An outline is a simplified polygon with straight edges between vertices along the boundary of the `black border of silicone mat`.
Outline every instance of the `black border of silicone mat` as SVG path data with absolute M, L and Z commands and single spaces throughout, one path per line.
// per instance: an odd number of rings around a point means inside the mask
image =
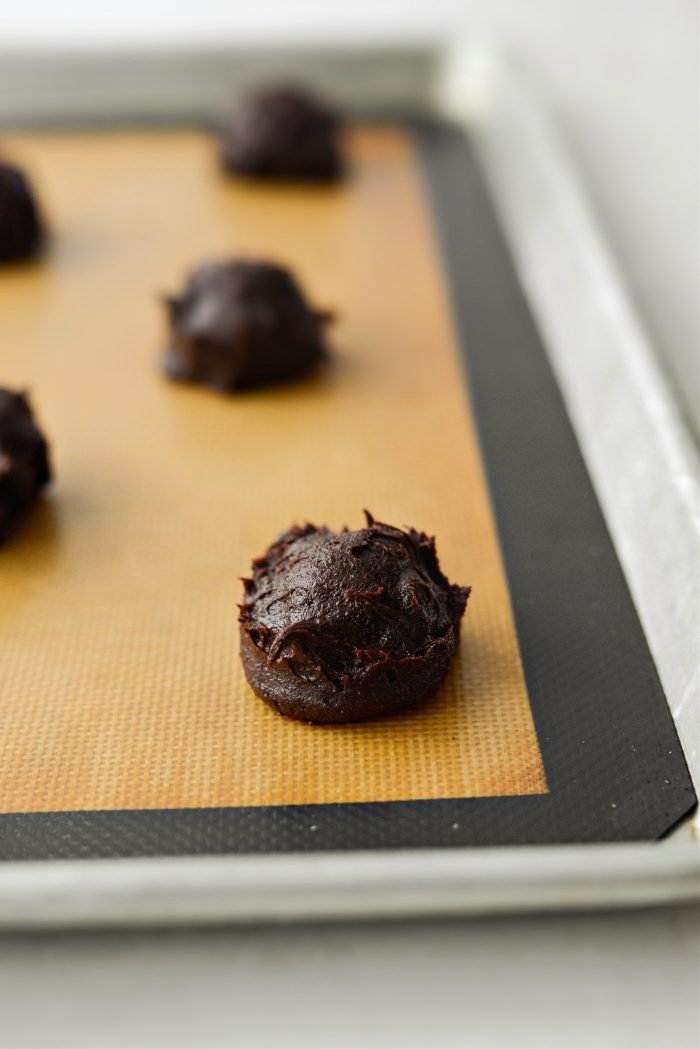
M 461 131 L 430 123 L 414 130 L 441 246 L 508 577 L 527 683 L 550 793 L 530 796 L 302 806 L 12 814 L 0 815 L 0 859 L 176 855 L 638 840 L 658 839 L 695 806 L 695 795 L 668 706 L 563 403 L 468 144 Z

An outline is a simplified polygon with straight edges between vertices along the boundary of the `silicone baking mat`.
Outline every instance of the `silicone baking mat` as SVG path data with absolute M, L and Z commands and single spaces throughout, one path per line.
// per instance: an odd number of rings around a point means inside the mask
M 512 329 L 512 346 L 489 341 L 484 325 L 493 311 L 518 319 L 509 297 L 517 286 L 499 258 L 497 230 L 488 224 L 486 250 L 477 239 L 490 215 L 460 135 L 378 128 L 356 130 L 349 139 L 350 177 L 337 187 L 262 186 L 224 179 L 215 168 L 209 137 L 195 132 L 23 135 L 5 145 L 36 176 L 55 234 L 47 260 L 1 274 L 2 382 L 31 389 L 37 410 L 54 442 L 57 481 L 49 497 L 0 554 L 2 849 L 5 856 L 249 850 L 544 839 L 637 836 L 641 813 L 657 803 L 645 795 L 630 818 L 629 795 L 606 801 L 607 827 L 589 791 L 586 832 L 531 808 L 490 812 L 495 800 L 530 805 L 560 781 L 555 761 L 545 776 L 548 749 L 571 743 L 568 733 L 549 734 L 547 709 L 559 710 L 586 731 L 568 654 L 580 628 L 581 594 L 551 591 L 544 609 L 532 584 L 529 620 L 514 620 L 501 549 L 505 552 L 516 606 L 526 596 L 515 576 L 541 566 L 543 540 L 556 564 L 562 521 L 536 536 L 508 490 L 522 449 L 530 449 L 523 479 L 533 470 L 561 483 L 572 463 L 555 464 L 561 437 L 551 426 L 544 459 L 529 421 L 509 451 L 498 446 L 507 412 L 516 419 L 522 397 L 547 415 L 550 393 L 537 370 L 526 369 L 530 318 Z M 239 667 L 235 603 L 249 563 L 292 520 L 358 527 L 363 505 L 391 523 L 409 523 L 436 534 L 443 567 L 451 579 L 474 587 L 453 672 L 435 702 L 401 716 L 345 727 L 308 726 L 281 719 L 252 696 Z M 179 288 L 187 271 L 204 259 L 238 254 L 273 258 L 294 268 L 315 305 L 338 311 L 329 372 L 305 383 L 228 398 L 167 383 L 156 366 L 165 331 L 156 294 Z M 472 328 L 457 338 L 420 164 L 421 154 L 443 219 L 457 173 L 474 184 L 442 234 L 461 320 Z M 622 579 L 634 656 L 641 641 L 641 675 L 671 746 L 676 787 L 682 756 Z M 535 731 L 530 699 L 541 691 L 530 645 L 553 611 L 561 641 Z M 484 350 L 468 363 L 501 534 L 499 545 L 459 353 L 474 340 Z M 597 518 L 585 537 L 593 576 L 610 569 L 594 559 L 614 555 Z M 477 223 L 455 256 L 454 218 Z M 640 678 L 618 657 L 615 688 Z M 592 770 L 605 758 L 590 739 Z M 574 450 L 573 498 L 582 467 Z M 587 514 L 600 514 L 587 486 Z M 490 368 L 497 383 L 484 398 Z M 557 423 L 569 426 L 558 401 Z

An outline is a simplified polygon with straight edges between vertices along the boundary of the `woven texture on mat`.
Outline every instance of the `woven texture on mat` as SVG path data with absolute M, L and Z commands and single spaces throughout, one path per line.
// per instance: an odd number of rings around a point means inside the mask
M 401 131 L 357 130 L 349 142 L 353 171 L 345 184 L 331 188 L 262 187 L 225 180 L 215 169 L 210 141 L 196 133 L 23 136 L 5 145 L 35 176 L 56 236 L 45 264 L 6 272 L 0 301 L 1 382 L 31 389 L 39 416 L 53 439 L 57 479 L 50 496 L 0 554 L 1 797 L 3 812 L 360 802 L 542 793 L 546 785 L 526 692 L 505 579 L 430 223 L 410 141 Z M 313 727 L 283 720 L 257 700 L 246 685 L 238 657 L 236 604 L 250 560 L 294 520 L 359 527 L 365 505 L 379 519 L 436 533 L 442 565 L 452 581 L 473 586 L 458 658 L 447 684 L 433 703 L 401 716 L 348 727 Z M 339 313 L 332 335 L 335 362 L 326 375 L 301 384 L 229 398 L 168 383 L 158 372 L 158 351 L 165 338 L 158 293 L 178 290 L 188 270 L 203 260 L 233 254 L 268 257 L 293 266 L 314 304 Z

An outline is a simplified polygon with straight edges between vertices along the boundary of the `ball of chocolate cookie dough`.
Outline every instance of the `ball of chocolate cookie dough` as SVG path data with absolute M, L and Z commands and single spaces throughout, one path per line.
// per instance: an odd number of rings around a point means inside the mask
M 40 249 L 44 235 L 43 226 L 32 188 L 26 176 L 19 170 L 11 165 L 0 163 L 0 263 L 14 262 L 34 256 Z
M 431 697 L 443 683 L 458 643 L 459 627 L 471 588 L 451 585 L 440 569 L 434 539 L 412 529 L 407 531 L 377 522 L 368 514 L 365 529 L 336 532 L 310 525 L 288 529 L 253 565 L 252 578 L 244 580 L 245 593 L 239 616 L 242 660 L 248 682 L 257 695 L 283 715 L 310 722 L 350 722 L 405 709 Z
M 309 305 L 289 270 L 267 263 L 238 260 L 204 265 L 191 276 L 181 296 L 166 300 L 170 324 L 170 340 L 164 356 L 164 369 L 172 379 L 204 384 L 228 392 L 295 379 L 310 372 L 328 356 L 322 332 L 330 319 L 330 314 L 317 311 Z
M 41 431 L 36 424 L 26 395 L 0 388 L 0 543 L 6 538 L 9 531 L 16 521 L 33 503 L 41 490 L 52 479 L 47 443 Z
M 220 155 L 223 166 L 232 172 L 251 177 L 319 181 L 336 179 L 341 174 L 342 166 L 339 142 L 341 123 L 339 117 L 329 106 L 306 92 L 291 88 L 275 88 L 254 91 L 239 100 L 222 125 L 220 133 Z

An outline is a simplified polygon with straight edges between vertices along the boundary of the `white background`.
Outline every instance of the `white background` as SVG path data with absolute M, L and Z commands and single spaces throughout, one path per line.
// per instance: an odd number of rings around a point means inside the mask
M 642 913 L 273 929 L 0 937 L 0 1044 L 4 1046 L 412 1046 L 665 1047 L 681 1049 L 698 1045 L 700 911 L 685 907 Z M 233 0 L 146 3 L 123 0 L 118 4 L 0 2 L 0 43 L 95 46 L 96 42 L 137 44 L 254 39 L 439 39 L 462 35 L 500 40 L 540 83 L 567 139 L 653 341 L 698 432 L 698 182 L 697 7 L 693 0 L 460 0 L 280 2 L 258 0 L 247 10 Z

